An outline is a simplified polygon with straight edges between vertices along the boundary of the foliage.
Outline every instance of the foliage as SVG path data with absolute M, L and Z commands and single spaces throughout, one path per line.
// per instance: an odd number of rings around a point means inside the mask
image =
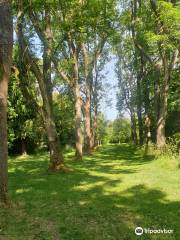
M 97 132 L 97 139 L 101 141 L 103 142 L 101 143 L 106 143 L 107 141 L 107 122 L 103 113 L 99 112 L 97 118 L 97 127 L 98 125 Z
M 117 57 L 116 72 L 118 79 L 117 108 L 120 114 L 129 112 L 131 118 L 132 126 L 134 126 L 134 133 L 136 126 L 134 118 L 138 121 L 139 137 L 146 143 L 147 135 L 148 130 L 151 136 L 151 140 L 157 143 L 165 138 L 164 130 L 160 132 L 160 123 L 162 123 L 162 128 L 166 130 L 166 137 L 172 136 L 174 133 L 179 132 L 179 123 L 178 118 L 174 121 L 172 117 L 179 113 L 179 65 L 180 61 L 179 52 L 180 43 L 179 39 L 180 33 L 179 29 L 180 13 L 180 8 L 179 1 L 174 1 L 159 0 L 155 1 L 127 1 L 127 3 L 122 3 L 121 15 L 120 19 L 121 23 L 120 30 L 121 37 L 114 47 L 116 52 Z M 149 127 L 145 125 L 147 118 L 149 119 Z M 162 134 L 162 138 L 158 137 Z M 147 128 L 151 130 L 151 135 L 149 130 Z
M 9 135 L 8 133 L 9 149 L 10 151 L 21 153 L 20 144 L 21 146 L 21 141 L 25 141 L 28 146 L 28 148 L 31 152 L 36 145 L 37 147 L 37 143 L 42 131 L 38 125 L 40 122 L 37 112 L 28 104 L 22 93 L 21 86 L 20 88 L 20 83 L 13 75 L 10 80 L 9 88 L 8 109 L 8 129 Z
M 109 140 L 110 143 L 127 143 L 131 141 L 131 133 L 130 128 L 131 130 L 130 121 L 127 119 L 123 118 L 119 118 L 115 120 L 114 120 L 112 124 L 112 129 L 113 127 L 112 133 Z
M 168 138 L 168 143 L 167 150 L 170 154 L 171 155 L 179 156 L 180 152 L 180 133 L 177 133 L 173 135 L 174 136 Z
M 54 93 L 53 96 L 53 102 L 54 106 L 53 107 L 58 135 L 60 139 L 60 141 L 63 146 L 67 144 L 71 145 L 73 144 L 74 146 L 74 113 L 73 104 L 71 99 L 69 95 L 65 93 Z

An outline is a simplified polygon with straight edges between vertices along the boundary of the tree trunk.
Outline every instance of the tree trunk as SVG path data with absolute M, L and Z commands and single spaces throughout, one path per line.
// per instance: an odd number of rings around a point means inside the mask
M 140 74 L 138 74 L 137 81 L 137 113 L 138 119 L 139 135 L 139 144 L 142 145 L 143 145 L 143 127 L 142 112 L 142 104 L 141 89 L 141 79 Z
M 165 132 L 165 122 L 164 115 L 165 114 L 161 113 L 158 120 L 157 125 L 158 123 L 156 134 L 157 147 L 160 149 L 163 149 L 164 148 L 166 143 Z
M 160 79 L 161 75 L 160 73 L 160 69 L 156 68 L 158 69 L 155 69 L 154 76 L 155 81 L 154 86 L 154 99 L 155 109 L 156 123 L 157 123 L 159 118 L 160 112 L 160 104 L 161 100 L 160 95 Z
M 71 38 L 71 36 L 69 36 L 69 46 L 71 54 L 71 58 L 72 57 L 74 61 L 73 66 L 73 74 L 72 72 L 73 78 L 73 82 L 72 86 L 73 90 L 75 107 L 75 145 L 76 149 L 75 154 L 75 159 L 78 160 L 82 160 L 83 151 L 82 150 L 82 140 L 83 142 L 81 125 L 82 115 L 82 101 L 80 92 L 79 75 L 78 50 L 75 46 Z
M 21 139 L 21 155 L 27 155 L 27 146 L 26 139 Z
M 137 145 L 137 137 L 136 126 L 136 122 L 135 113 L 133 109 L 131 109 L 131 131 L 132 141 L 134 145 Z
M 0 3 L 0 201 L 4 203 L 8 203 L 7 191 L 8 193 L 8 163 L 7 165 L 8 157 L 7 132 L 7 102 L 8 84 L 10 73 L 12 58 L 13 35 L 12 25 L 11 6 L 11 2 L 9 1 L 1 0 Z
M 91 149 L 92 150 L 93 150 L 95 146 L 94 139 L 94 131 L 95 130 L 91 129 L 91 141 L 90 139 L 91 143 L 90 141 Z M 92 123 L 91 124 L 92 126 Z
M 94 146 L 95 148 L 98 144 L 97 137 L 97 107 L 95 103 L 94 116 L 93 129 L 94 135 L 93 133 L 94 141 Z
M 50 16 L 47 9 L 45 11 L 45 29 L 44 33 L 47 40 L 48 44 L 44 44 L 43 63 L 43 79 L 46 91 L 45 94 L 47 94 L 47 99 L 45 96 L 44 101 L 44 116 L 45 124 L 47 131 L 48 140 L 50 152 L 50 160 L 49 169 L 52 170 L 60 170 L 63 165 L 63 158 L 62 153 L 60 149 L 60 145 L 56 128 L 54 120 L 53 107 L 53 96 L 52 98 L 53 88 L 51 76 L 51 50 L 52 40 L 51 25 L 50 27 L 51 21 Z
M 91 132 L 90 137 L 91 135 L 90 142 L 90 146 L 91 152 L 94 148 L 94 131 L 93 127 L 94 125 L 94 121 L 93 123 L 94 119 L 92 117 L 92 107 L 90 110 L 90 128 L 91 126 L 90 130 Z
M 151 133 L 150 129 L 151 123 L 148 113 L 146 114 L 145 115 L 145 143 L 147 146 L 151 138 Z
M 91 145 L 91 118 L 90 114 L 91 116 L 90 111 L 90 95 L 87 97 L 85 98 L 87 98 L 86 101 L 84 108 L 85 125 L 85 139 L 84 148 L 85 152 L 89 154 L 91 151 L 92 146 Z
M 151 125 L 151 121 L 148 113 L 146 113 L 145 116 L 145 143 L 147 146 L 151 138 L 151 130 L 150 129 Z
M 137 113 L 138 121 L 139 139 L 139 144 L 142 145 L 143 145 L 144 132 L 143 129 L 142 110 L 142 87 L 143 69 L 143 57 L 141 53 L 140 56 L 140 62 L 138 59 L 138 50 L 136 46 L 135 47 L 135 54 L 134 52 L 135 58 L 135 64 L 137 71 Z M 134 6 L 132 6 L 132 19 L 136 21 L 137 19 L 137 6 L 138 1 L 136 0 L 134 0 Z M 134 28 L 134 26 L 132 29 L 132 34 L 134 38 L 136 34 Z
M 47 134 L 48 141 L 50 153 L 50 155 L 49 170 L 54 171 L 63 170 L 64 165 L 64 161 L 61 149 L 60 150 L 60 145 L 58 136 L 53 116 L 52 116 L 51 112 L 48 111 L 47 112 L 45 108 L 42 112 L 43 114 L 43 119 Z
M 94 90 L 92 92 L 92 101 L 94 106 L 94 110 L 93 125 L 93 147 L 99 146 L 98 145 L 97 133 L 98 123 L 97 119 L 98 115 L 98 82 L 99 72 L 97 66 L 97 60 L 95 60 L 94 68 L 95 72 L 94 80 L 93 82 Z
M 86 99 L 84 107 L 85 128 L 85 135 L 84 148 L 85 152 L 89 154 L 91 152 L 92 144 L 91 146 L 92 141 L 91 128 L 91 100 L 92 86 L 92 82 L 93 78 L 92 73 L 93 68 L 90 63 L 90 59 L 89 54 L 84 43 L 83 42 L 81 46 L 82 48 L 84 59 L 84 73 L 85 83 Z
M 147 78 L 146 76 L 144 80 L 145 82 L 145 89 L 144 96 L 145 112 L 145 124 L 144 122 L 145 128 L 145 143 L 148 147 L 148 144 L 151 138 L 151 133 L 150 129 L 151 125 L 151 121 L 149 113 L 150 100 L 149 99 L 149 83 Z
M 76 144 L 76 149 L 75 156 L 77 160 L 82 160 L 82 137 L 81 120 L 81 108 L 82 106 L 80 92 L 79 86 L 77 83 L 74 90 L 75 106 L 75 142 L 76 140 L 75 146 Z
M 51 52 L 52 40 L 51 25 L 50 27 L 51 21 L 50 16 L 48 11 L 46 8 L 45 13 L 45 27 L 44 34 L 47 40 L 47 43 L 49 44 L 44 44 L 43 59 L 43 75 L 46 86 L 46 89 L 47 91 L 50 104 L 52 107 L 52 105 L 53 99 L 52 101 L 53 86 L 51 76 L 51 69 L 52 71 L 51 63 L 52 65 L 51 58 Z
M 169 76 L 168 72 L 166 72 L 163 80 L 163 84 L 161 96 L 160 103 L 160 109 L 158 118 L 157 122 L 157 126 L 156 135 L 157 146 L 159 149 L 163 149 L 165 147 L 166 143 L 165 130 L 165 126 L 167 114 L 167 102 L 168 98 L 169 82 Z

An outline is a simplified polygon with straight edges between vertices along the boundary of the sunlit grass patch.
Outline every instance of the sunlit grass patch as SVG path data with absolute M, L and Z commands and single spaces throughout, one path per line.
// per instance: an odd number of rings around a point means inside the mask
M 134 148 L 127 145 L 110 145 L 100 148 L 90 156 L 85 156 L 83 161 L 77 163 L 73 159 L 73 153 L 69 152 L 65 155 L 66 164 L 74 169 L 74 171 L 66 174 L 48 174 L 47 170 L 48 162 L 48 154 L 38 154 L 22 160 L 18 157 L 9 160 L 9 183 L 10 195 L 16 207 L 9 209 L 0 209 L 0 226 L 4 229 L 0 233 L 5 239 L 9 240 L 11 234 L 13 240 L 25 239 L 50 240 L 67 240 L 71 239 L 76 240 L 122 240 L 133 240 L 137 238 L 133 231 L 136 226 L 159 228 L 167 227 L 174 230 L 174 234 L 168 237 L 151 235 L 142 236 L 141 239 L 170 239 L 175 240 L 179 238 L 178 228 L 180 203 L 179 202 L 180 190 L 179 169 L 167 164 L 171 159 L 156 158 L 151 154 L 145 157 L 143 150 Z

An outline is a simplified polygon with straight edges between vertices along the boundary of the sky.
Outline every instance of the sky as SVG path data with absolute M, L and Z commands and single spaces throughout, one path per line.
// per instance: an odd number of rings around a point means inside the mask
M 117 83 L 117 78 L 115 74 L 115 62 L 116 62 L 115 58 L 113 58 L 107 63 L 106 64 L 104 69 L 104 73 L 108 73 L 106 75 L 106 80 L 111 86 L 111 88 L 106 89 L 106 95 L 104 99 L 102 99 L 101 110 L 104 113 L 107 120 L 113 120 L 117 118 L 118 113 L 116 109 L 116 105 L 117 99 L 116 101 Z

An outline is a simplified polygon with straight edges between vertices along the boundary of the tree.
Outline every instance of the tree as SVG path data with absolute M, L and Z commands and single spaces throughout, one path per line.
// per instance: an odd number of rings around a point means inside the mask
M 116 119 L 115 119 L 112 124 L 112 128 L 113 128 L 110 138 L 110 142 L 113 143 L 129 143 L 131 140 L 131 124 L 129 119 L 126 119 L 121 117 Z
M 103 71 L 105 68 L 105 64 L 108 62 L 109 58 L 108 59 L 110 49 L 109 48 L 105 49 L 104 50 L 101 57 L 98 61 L 96 59 L 93 74 L 92 88 L 91 95 L 91 118 L 92 138 L 92 145 L 94 149 L 98 144 L 98 140 L 97 137 L 98 137 L 97 133 L 99 126 L 97 125 L 101 123 L 99 122 L 98 121 L 98 116 L 100 109 L 101 99 L 105 97 L 106 96 L 106 92 L 108 92 L 109 88 L 108 82 L 107 84 L 106 82 L 106 77 Z
M 47 135 L 50 152 L 50 156 L 49 169 L 53 171 L 60 170 L 64 169 L 64 162 L 62 152 L 60 146 L 56 128 L 54 119 L 54 115 L 52 107 L 52 98 L 51 75 L 51 64 L 48 56 L 49 52 L 49 48 L 46 46 L 46 42 L 51 39 L 47 35 L 47 28 L 45 28 L 45 32 L 43 36 L 42 41 L 44 47 L 43 68 L 43 72 L 38 64 L 37 60 L 30 49 L 30 44 L 28 44 L 27 39 L 24 34 L 23 30 L 24 24 L 24 19 L 23 6 L 22 1 L 19 1 L 18 6 L 19 13 L 18 14 L 17 27 L 17 31 L 18 41 L 21 51 L 21 56 L 25 56 L 23 60 L 26 65 L 30 66 L 30 70 L 36 78 L 38 83 L 43 104 L 42 107 L 35 103 L 36 107 L 39 109 L 42 116 Z M 47 21 L 50 21 L 46 14 Z
M 106 46 L 110 39 L 114 33 L 114 26 L 117 21 L 116 1 L 98 1 L 98 3 L 92 2 L 88 3 L 86 7 L 88 9 L 87 13 L 87 17 L 88 21 L 82 28 L 87 30 L 83 36 L 83 40 L 81 45 L 82 51 L 82 63 L 84 71 L 83 73 L 84 79 L 85 98 L 84 99 L 83 109 L 85 121 L 85 148 L 86 152 L 90 152 L 93 147 L 93 142 L 92 119 L 91 121 L 92 115 L 91 111 L 92 109 L 92 103 L 93 87 L 95 81 L 97 86 L 97 79 L 94 78 L 93 71 L 96 71 L 97 63 L 99 61 L 107 55 L 103 54 Z M 97 94 L 98 89 L 97 87 L 96 94 Z M 96 119 L 95 121 L 95 128 L 96 126 Z
M 105 118 L 104 114 L 101 112 L 99 112 L 97 116 L 97 145 L 103 145 L 101 144 L 106 143 L 107 133 L 107 120 Z
M 132 64 L 132 62 L 129 63 L 127 59 L 132 59 L 131 52 L 130 50 L 128 54 L 123 56 L 119 56 L 119 58 L 117 62 L 116 75 L 117 73 L 119 92 L 118 90 L 117 97 L 117 108 L 121 116 L 123 112 L 125 109 L 129 113 L 131 121 L 131 129 L 132 143 L 136 145 L 137 143 L 137 135 L 136 114 L 136 94 L 137 88 L 136 79 L 133 73 Z M 122 45 L 121 47 L 124 51 L 125 49 L 124 50 Z
M 13 35 L 13 31 L 11 11 L 11 1 L 0 0 L 0 5 L 0 201 L 7 203 L 8 179 L 8 168 L 7 163 L 8 157 L 7 134 L 7 104 L 8 84 L 9 78 L 11 70 L 12 57 Z
M 75 121 L 76 143 L 76 158 L 82 159 L 82 132 L 81 127 L 82 117 L 82 113 L 84 114 L 85 128 L 85 133 L 84 150 L 90 153 L 92 146 L 92 132 L 91 109 L 92 104 L 91 100 L 93 80 L 93 70 L 96 62 L 100 57 L 107 39 L 112 33 L 114 18 L 116 1 L 98 1 L 97 3 L 94 1 L 80 1 L 65 2 L 63 1 L 57 5 L 59 10 L 57 13 L 56 18 L 62 22 L 56 26 L 62 28 L 58 29 L 61 30 L 62 34 L 54 34 L 54 38 L 60 43 L 56 49 L 55 57 L 53 57 L 53 62 L 58 73 L 71 88 L 74 96 Z
M 30 145 L 34 145 L 36 144 L 32 144 L 36 142 L 38 133 L 36 128 L 38 119 L 38 115 L 37 113 L 26 100 L 23 95 L 21 90 L 20 83 L 13 75 L 10 80 L 9 88 L 8 93 L 9 97 L 8 98 L 8 137 L 9 151 L 12 153 L 19 153 L 23 155 L 27 154 L 27 153 L 30 148 L 29 144 Z
M 179 6 L 177 1 L 162 1 L 150 0 L 144 1 L 134 0 L 132 1 L 127 1 L 126 5 L 123 5 L 121 12 L 121 26 L 120 30 L 121 36 L 121 43 L 124 47 L 124 50 L 118 53 L 121 59 L 125 52 L 130 52 L 130 58 L 126 58 L 123 64 L 128 67 L 136 82 L 135 99 L 133 100 L 137 113 L 139 133 L 139 140 L 141 144 L 144 142 L 148 143 L 155 130 L 157 148 L 164 148 L 166 143 L 165 139 L 166 117 L 167 119 L 168 107 L 169 89 L 173 83 L 174 79 L 172 78 L 173 74 L 178 68 L 180 60 L 179 51 L 179 31 L 178 24 L 180 17 L 179 12 Z M 124 90 L 128 90 L 128 86 L 125 86 Z
M 174 2 L 170 3 L 166 1 L 161 1 L 151 0 L 144 3 L 139 3 L 135 0 L 132 6 L 132 25 L 133 37 L 135 46 L 140 52 L 149 62 L 156 76 L 155 83 L 155 94 L 154 99 L 157 119 L 156 120 L 156 140 L 158 148 L 164 148 L 166 143 L 165 138 L 165 127 L 167 115 L 167 106 L 172 72 L 174 68 L 180 60 L 179 53 L 179 44 L 178 35 L 179 37 L 178 23 L 180 19 L 179 11 L 179 7 Z M 144 12 L 150 12 L 150 17 L 148 18 L 149 24 L 144 18 Z M 142 21 L 143 24 L 139 27 L 138 21 Z M 149 26 L 148 27 L 144 33 L 145 26 Z
M 56 125 L 59 138 L 62 146 L 70 145 L 73 146 L 75 145 L 75 128 L 74 111 L 72 97 L 68 89 L 63 89 L 60 93 L 56 92 L 53 93 L 53 106 L 55 118 Z
M 42 134 L 42 128 L 40 129 L 41 122 L 39 114 L 36 108 L 32 107 L 32 99 L 39 94 L 36 87 L 36 80 L 31 73 L 27 74 L 27 72 L 23 71 L 24 65 L 21 60 L 21 57 L 18 45 L 15 42 L 13 50 L 13 64 L 12 69 L 14 73 L 11 76 L 8 91 L 8 140 L 9 152 L 12 153 L 24 154 L 28 153 L 33 152 L 37 146 L 41 138 Z M 31 96 L 27 93 L 31 92 Z

